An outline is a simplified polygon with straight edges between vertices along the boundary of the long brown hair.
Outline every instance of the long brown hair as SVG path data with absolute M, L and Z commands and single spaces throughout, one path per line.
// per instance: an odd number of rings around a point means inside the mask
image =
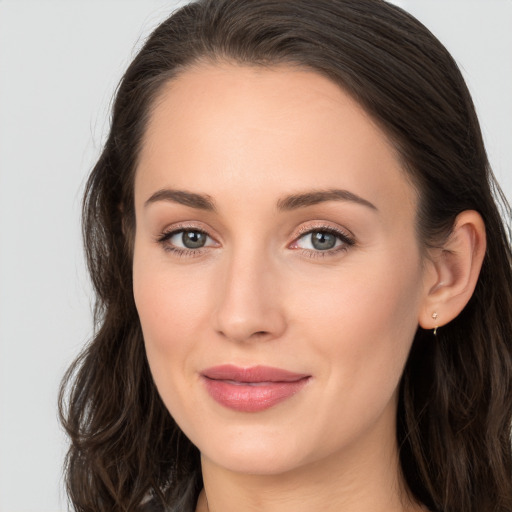
M 71 503 L 77 511 L 141 510 L 152 503 L 154 510 L 193 510 L 201 484 L 199 453 L 179 429 L 159 398 L 147 364 L 139 321 L 132 294 L 131 262 L 134 227 L 133 184 L 139 150 L 147 121 L 161 87 L 188 67 L 202 60 L 224 59 L 257 67 L 285 63 L 311 69 L 330 78 L 354 97 L 392 140 L 420 197 L 417 223 L 418 235 L 425 247 L 436 245 L 451 230 L 455 217 L 464 210 L 477 210 L 485 220 L 488 248 L 474 295 L 462 313 L 435 336 L 418 328 L 400 386 L 397 428 L 402 473 L 412 495 L 432 510 L 448 512 L 503 512 L 512 510 L 512 461 L 510 435 L 512 412 L 512 256 L 507 229 L 512 213 L 490 170 L 472 100 L 457 65 L 441 43 L 417 20 L 397 7 L 378 0 L 199 0 L 178 10 L 153 32 L 122 78 L 114 104 L 109 137 L 87 183 L 83 207 L 83 233 L 90 275 L 97 295 L 95 336 L 64 377 L 60 399 L 61 420 L 72 441 L 66 461 L 66 482 Z

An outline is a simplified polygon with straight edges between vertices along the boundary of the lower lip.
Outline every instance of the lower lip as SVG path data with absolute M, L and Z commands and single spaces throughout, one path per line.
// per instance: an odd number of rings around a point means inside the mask
M 216 380 L 203 377 L 208 392 L 212 398 L 225 407 L 242 412 L 256 412 L 268 409 L 290 398 L 301 390 L 309 380 L 309 376 L 296 381 L 288 382 L 276 382 L 242 383 L 224 380 Z

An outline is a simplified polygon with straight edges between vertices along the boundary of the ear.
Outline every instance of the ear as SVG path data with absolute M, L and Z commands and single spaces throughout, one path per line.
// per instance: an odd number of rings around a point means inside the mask
M 476 286 L 486 250 L 486 237 L 485 226 L 480 214 L 475 211 L 469 210 L 463 212 L 457 216 L 453 229 L 441 248 L 434 249 L 429 252 L 428 268 L 426 272 L 425 295 L 420 313 L 419 324 L 423 329 L 431 329 L 445 325 L 458 316 L 469 301 Z

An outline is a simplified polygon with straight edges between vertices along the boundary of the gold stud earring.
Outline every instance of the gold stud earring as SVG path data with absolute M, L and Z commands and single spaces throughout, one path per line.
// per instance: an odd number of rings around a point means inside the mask
M 435 320 L 437 320 L 438 316 L 438 314 L 437 312 L 433 312 L 432 314 L 432 318 Z M 434 336 L 437 336 L 437 333 L 438 325 L 435 325 L 433 333 Z

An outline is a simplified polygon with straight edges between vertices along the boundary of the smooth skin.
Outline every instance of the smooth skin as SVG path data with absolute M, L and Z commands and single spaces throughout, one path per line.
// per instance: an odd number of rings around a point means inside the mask
M 391 512 L 425 510 L 408 497 L 400 472 L 395 431 L 398 385 L 417 327 L 429 329 L 449 323 L 463 308 L 473 293 L 485 249 L 485 227 L 477 212 L 463 212 L 443 248 L 426 252 L 416 234 L 417 193 L 405 175 L 391 143 L 362 108 L 338 86 L 321 75 L 289 66 L 251 67 L 227 62 L 192 66 L 167 84 L 154 105 L 144 139 L 135 180 L 136 229 L 133 267 L 134 293 L 154 382 L 169 412 L 200 451 L 205 488 L 198 502 L 197 511 L 322 512 Z M 207 368 L 228 363 L 243 367 L 266 365 L 312 376 L 301 392 L 267 410 L 252 413 L 236 411 L 220 405 L 207 393 L 200 373 Z

